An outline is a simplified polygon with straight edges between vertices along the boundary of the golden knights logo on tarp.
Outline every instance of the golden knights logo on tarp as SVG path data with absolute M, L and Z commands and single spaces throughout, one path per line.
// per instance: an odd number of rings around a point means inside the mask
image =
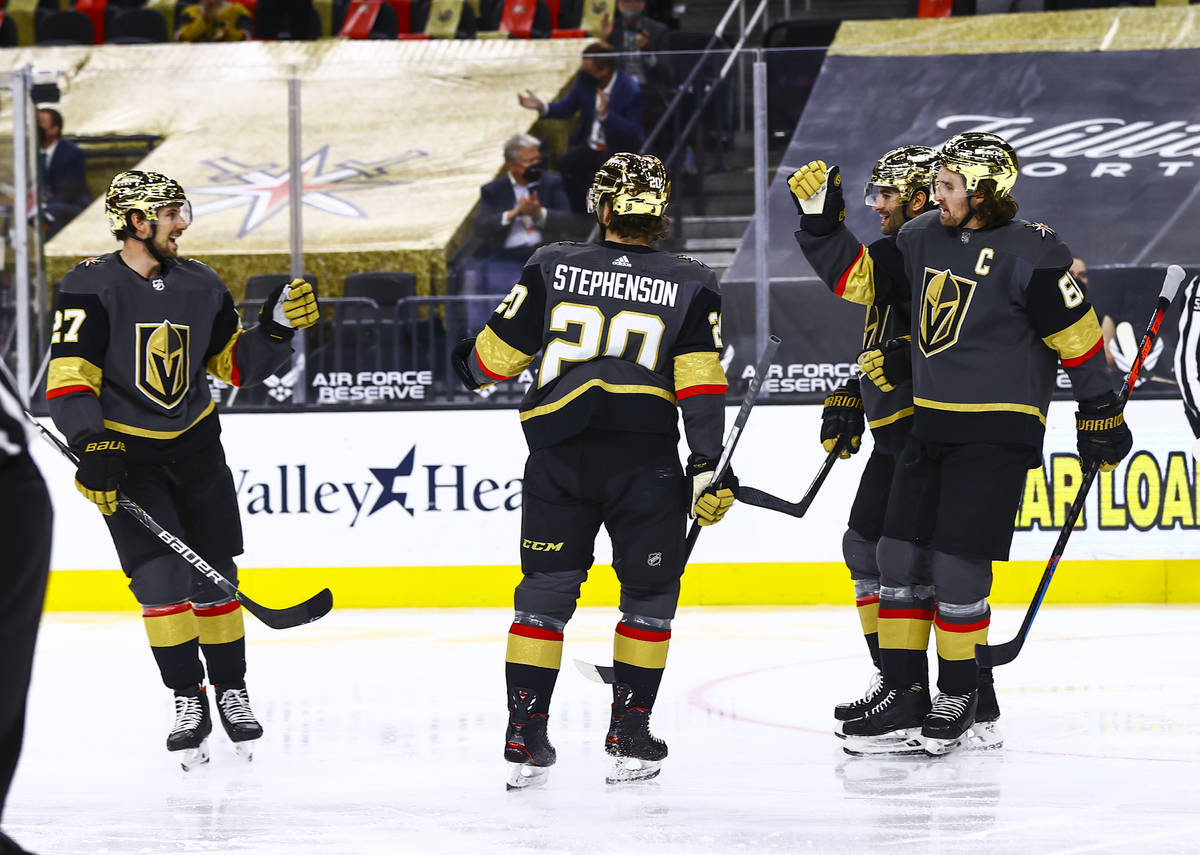
M 165 320 L 159 324 L 136 324 L 137 343 L 136 352 L 136 386 L 142 393 L 165 409 L 171 409 L 181 402 L 188 391 L 190 380 L 189 362 L 190 336 L 190 327 L 186 325 L 176 325 Z
M 921 351 L 928 357 L 947 349 L 957 342 L 963 321 L 968 311 L 976 285 L 975 281 L 956 276 L 948 270 L 936 270 L 926 267 L 922 291 L 919 330 Z

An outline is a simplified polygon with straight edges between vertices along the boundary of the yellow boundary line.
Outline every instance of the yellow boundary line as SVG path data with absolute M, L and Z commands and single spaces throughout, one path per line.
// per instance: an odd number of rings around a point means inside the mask
M 240 571 L 244 590 L 265 606 L 280 607 L 297 602 L 324 587 L 331 588 L 338 608 L 435 607 L 511 607 L 514 587 L 521 577 L 516 566 L 434 567 L 247 568 Z M 849 604 L 854 600 L 847 568 L 831 561 L 806 563 L 702 564 L 689 565 L 682 584 L 681 606 Z M 1200 560 L 1147 560 L 1143 561 L 1083 561 L 1066 563 L 1059 568 L 1046 600 L 1048 604 L 1200 603 Z M 85 571 L 52 571 L 46 611 L 128 611 L 136 605 L 119 570 Z M 1007 562 L 995 565 L 992 604 L 1028 604 L 1045 565 L 1041 562 Z M 617 605 L 619 591 L 612 568 L 598 565 L 583 588 L 580 605 Z

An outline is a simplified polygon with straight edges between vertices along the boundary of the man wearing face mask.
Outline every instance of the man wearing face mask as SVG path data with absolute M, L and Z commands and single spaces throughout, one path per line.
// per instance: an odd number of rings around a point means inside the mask
M 547 243 L 570 237 L 576 222 L 563 189 L 563 181 L 558 174 L 541 168 L 540 140 L 524 133 L 511 136 L 504 145 L 505 173 L 482 187 L 474 224 L 480 247 L 477 253 L 477 276 L 469 277 L 462 290 L 464 294 L 484 294 L 502 297 L 518 279 L 526 261 L 535 249 Z M 483 326 L 495 305 L 495 300 L 467 306 L 468 329 L 477 330 Z
M 584 49 L 580 71 L 573 86 L 563 99 L 546 104 L 530 91 L 517 94 L 520 105 L 549 118 L 567 119 L 579 113 L 579 121 L 570 139 L 570 147 L 558 163 L 572 211 L 586 215 L 586 194 L 595 173 L 614 151 L 639 151 L 643 140 L 643 91 L 635 78 L 617 68 L 617 57 L 611 48 L 601 43 L 593 43 Z

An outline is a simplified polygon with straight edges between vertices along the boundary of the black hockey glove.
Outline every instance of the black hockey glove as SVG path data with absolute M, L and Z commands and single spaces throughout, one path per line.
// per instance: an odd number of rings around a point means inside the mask
M 824 400 L 820 437 L 825 451 L 830 452 L 840 445 L 839 458 L 846 459 L 859 450 L 863 433 L 865 429 L 865 420 L 859 380 L 852 377 Z
M 459 341 L 452 350 L 452 367 L 459 379 L 468 390 L 475 391 L 491 384 L 487 382 L 480 382 L 474 375 L 470 362 L 470 358 L 475 346 L 476 337 L 470 337 Z
M 904 336 L 891 339 L 876 347 L 863 351 L 858 358 L 858 364 L 864 375 L 882 391 L 887 392 L 894 390 L 896 386 L 912 379 L 911 336 Z
M 719 523 L 735 501 L 738 485 L 738 480 L 732 471 L 732 467 L 728 467 L 719 484 L 712 484 L 716 462 L 693 452 L 688 458 L 686 473 L 691 480 L 691 499 L 689 517 L 696 520 L 701 527 Z
M 112 433 L 102 432 L 85 437 L 80 453 L 75 483 L 80 493 L 97 506 L 104 515 L 112 515 L 117 509 L 117 490 L 126 473 L 125 442 Z
M 260 310 L 259 323 L 272 339 L 290 340 L 296 329 L 305 329 L 315 324 L 319 316 L 319 308 L 315 292 L 311 284 L 302 279 L 293 279 L 289 284 L 281 284 L 270 293 Z
M 841 185 L 840 169 L 836 166 L 828 168 L 824 161 L 813 161 L 791 174 L 788 180 L 788 185 L 801 220 L 800 227 L 804 231 L 817 236 L 829 235 L 845 218 L 845 205 Z
M 1079 402 L 1079 409 L 1076 414 L 1077 430 L 1077 447 L 1081 463 L 1086 471 L 1094 461 L 1098 463 L 1100 471 L 1111 471 L 1132 450 L 1132 435 L 1123 417 L 1123 405 L 1115 394 L 1110 392 L 1097 398 Z

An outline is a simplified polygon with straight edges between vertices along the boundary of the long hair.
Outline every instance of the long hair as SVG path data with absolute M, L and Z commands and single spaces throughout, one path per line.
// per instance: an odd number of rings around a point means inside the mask
M 1002 225 L 1012 220 L 1016 215 L 1019 209 L 1019 203 L 1010 194 L 1000 197 L 996 196 L 996 182 L 992 179 L 982 179 L 978 185 L 978 191 L 982 192 L 984 197 L 982 201 L 975 204 L 976 214 L 982 222 L 984 228 L 990 228 Z
M 606 230 L 624 238 L 645 239 L 651 242 L 665 238 L 669 234 L 670 222 L 668 215 L 653 216 L 646 214 L 629 214 L 631 215 L 612 216 Z

